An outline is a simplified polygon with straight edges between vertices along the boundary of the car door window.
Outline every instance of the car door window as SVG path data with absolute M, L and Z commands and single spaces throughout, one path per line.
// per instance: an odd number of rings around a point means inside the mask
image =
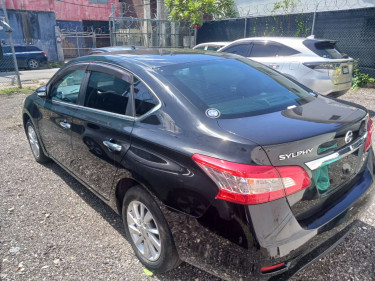
M 294 55 L 299 53 L 298 51 L 294 49 L 284 45 L 281 45 L 278 50 L 277 53 L 278 56 L 289 56 Z
M 248 56 L 249 48 L 250 45 L 248 44 L 240 44 L 238 45 L 232 46 L 223 51 L 226 52 L 236 54 L 238 55 L 247 57 Z
M 93 71 L 91 73 L 86 91 L 84 105 L 87 107 L 101 110 L 113 113 L 125 115 L 127 106 L 129 99 L 131 88 L 131 84 L 128 82 L 114 76 L 105 73 Z
M 134 78 L 134 90 L 135 108 L 136 116 L 138 117 L 148 112 L 156 106 L 159 102 L 155 96 L 154 96 L 146 85 L 136 78 Z
M 213 51 L 217 51 L 220 47 L 221 46 L 209 46 L 208 45 L 207 50 Z
M 80 90 L 82 82 L 85 72 L 85 70 L 81 69 L 72 72 L 66 75 L 52 86 L 50 96 L 52 100 L 65 102 L 75 104 L 77 103 Z
M 204 50 L 205 48 L 205 46 L 200 46 L 198 47 L 194 48 L 197 50 Z
M 254 43 L 250 54 L 250 57 L 275 57 L 279 48 L 279 45 L 272 44 Z

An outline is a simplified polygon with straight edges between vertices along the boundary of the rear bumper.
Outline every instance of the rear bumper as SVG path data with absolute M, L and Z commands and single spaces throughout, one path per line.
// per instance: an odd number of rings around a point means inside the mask
M 347 198 L 357 198 L 349 202 L 345 197 L 341 206 L 337 208 L 335 216 L 327 222 L 314 229 L 303 229 L 293 215 L 285 198 L 280 199 L 269 203 L 244 207 L 219 200 L 216 200 L 204 216 L 198 219 L 164 209 L 169 224 L 181 259 L 191 264 L 226 280 L 257 280 L 261 279 L 282 280 L 293 275 L 304 267 L 332 250 L 349 232 L 353 224 L 361 214 L 371 203 L 375 193 L 373 182 L 374 158 L 371 151 L 366 169 L 361 178 L 351 190 Z M 261 274 L 261 268 L 277 264 L 285 261 L 288 267 L 276 272 L 265 274 Z
M 351 88 L 352 84 L 352 79 L 350 75 L 350 81 L 343 83 L 338 84 L 334 84 L 331 77 L 327 75 L 314 75 L 316 74 L 310 72 L 299 79 L 298 80 L 298 81 L 314 91 L 323 95 L 327 95 L 331 93 L 338 92 L 342 92 L 344 93 Z

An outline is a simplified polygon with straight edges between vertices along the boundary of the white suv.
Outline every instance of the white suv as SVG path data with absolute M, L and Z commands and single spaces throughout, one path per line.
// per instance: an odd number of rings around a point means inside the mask
M 236 40 L 217 51 L 221 52 L 225 52 L 237 54 L 259 62 L 268 66 L 301 83 L 316 92 L 325 95 L 336 97 L 344 94 L 352 85 L 353 59 L 342 53 L 336 48 L 336 41 L 332 40 L 322 40 L 310 38 L 262 37 L 255 37 Z

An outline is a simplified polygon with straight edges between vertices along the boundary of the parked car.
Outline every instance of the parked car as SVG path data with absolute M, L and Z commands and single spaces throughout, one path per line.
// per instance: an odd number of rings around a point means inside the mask
M 237 40 L 219 50 L 221 52 L 226 52 L 240 55 L 262 63 L 301 83 L 311 89 L 321 94 L 336 97 L 344 94 L 352 87 L 353 67 L 353 59 L 342 53 L 338 49 L 334 40 L 323 40 L 311 38 L 262 37 L 256 38 L 249 38 Z
M 48 63 L 47 53 L 35 46 L 28 45 L 24 46 L 15 46 L 15 51 L 17 62 L 19 68 L 27 68 L 31 70 L 36 70 L 42 65 Z M 3 57 L 0 61 L 0 69 L 13 69 L 14 67 L 12 54 L 11 47 L 7 45 L 2 46 L 3 50 Z
M 89 49 L 88 55 L 98 54 L 102 53 L 111 52 L 123 51 L 132 50 L 138 49 L 134 46 L 111 46 L 113 47 L 108 47 L 94 48 L 90 50 Z
M 259 63 L 232 54 L 174 50 L 134 50 L 77 58 L 61 68 L 47 84 L 26 98 L 23 109 L 23 122 L 33 155 L 38 162 L 43 163 L 52 159 L 93 192 L 122 216 L 127 237 L 139 260 L 152 272 L 164 272 L 175 268 L 182 260 L 228 280 L 258 280 L 262 278 L 286 279 L 308 264 L 326 254 L 344 238 L 357 218 L 369 205 L 374 196 L 374 154 L 371 146 L 372 122 L 365 108 L 312 93 L 279 73 Z
M 208 42 L 206 43 L 202 43 L 197 45 L 192 49 L 201 50 L 216 51 L 221 48 L 229 44 L 231 42 Z

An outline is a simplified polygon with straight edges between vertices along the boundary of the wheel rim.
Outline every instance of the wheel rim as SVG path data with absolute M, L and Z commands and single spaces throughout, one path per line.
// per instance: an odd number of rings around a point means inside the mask
M 156 261 L 160 257 L 161 249 L 161 244 L 159 231 L 157 223 L 152 214 L 144 204 L 138 201 L 134 200 L 129 205 L 127 209 L 127 221 L 128 227 L 132 240 L 140 253 L 145 258 L 150 261 Z
M 40 152 L 40 148 L 38 140 L 34 129 L 32 126 L 28 126 L 28 137 L 31 148 L 31 149 L 33 153 L 36 158 L 39 158 Z
M 29 61 L 29 67 L 32 68 L 37 68 L 38 66 L 38 62 L 35 60 L 33 59 Z

